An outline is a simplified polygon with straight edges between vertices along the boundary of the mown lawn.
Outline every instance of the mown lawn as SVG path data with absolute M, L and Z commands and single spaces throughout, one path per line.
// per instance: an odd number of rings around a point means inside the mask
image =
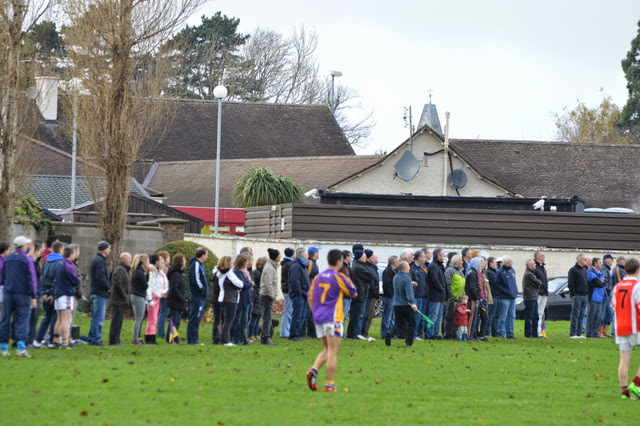
M 72 351 L 40 349 L 31 351 L 35 359 L 0 359 L 0 417 L 4 424 L 123 424 L 146 423 L 179 424 L 305 424 L 314 423 L 359 424 L 455 423 L 516 424 L 635 423 L 639 418 L 640 401 L 620 401 L 617 380 L 618 353 L 612 339 L 592 339 L 572 340 L 567 337 L 568 322 L 556 322 L 549 325 L 550 339 L 525 339 L 470 343 L 447 341 L 416 342 L 412 349 L 400 348 L 401 342 L 394 341 L 395 347 L 387 348 L 381 340 L 374 343 L 355 341 L 342 342 L 336 394 L 313 393 L 307 389 L 304 376 L 319 350 L 319 341 L 311 340 L 295 343 L 275 337 L 278 346 L 223 347 L 210 345 L 211 323 L 203 324 L 201 331 L 202 346 L 170 346 L 163 343 L 157 346 L 92 347 L 84 346 Z M 126 321 L 123 341 L 129 341 L 131 322 Z M 88 318 L 79 321 L 84 335 L 88 329 Z M 517 322 L 518 335 L 522 336 L 522 322 Z M 640 351 L 632 365 L 640 363 Z M 377 322 L 374 337 L 380 337 Z M 319 375 L 322 384 L 324 369 Z

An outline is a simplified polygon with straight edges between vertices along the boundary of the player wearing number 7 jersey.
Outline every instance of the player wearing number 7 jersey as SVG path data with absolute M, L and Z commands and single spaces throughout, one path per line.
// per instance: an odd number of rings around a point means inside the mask
M 337 364 L 338 351 L 344 330 L 343 296 L 357 297 L 357 289 L 346 276 L 338 271 L 343 267 L 343 253 L 339 250 L 330 250 L 328 256 L 329 268 L 318 275 L 313 282 L 308 293 L 308 300 L 312 313 L 317 335 L 322 341 L 324 349 L 317 357 L 313 366 L 307 373 L 307 381 L 309 388 L 313 391 L 317 390 L 317 374 L 322 365 L 327 364 L 327 380 L 325 386 L 325 392 L 335 392 L 335 385 L 334 381 Z
M 640 262 L 634 257 L 625 262 L 626 279 L 618 282 L 614 289 L 611 304 L 615 314 L 616 342 L 619 346 L 620 356 L 620 361 L 618 374 L 623 399 L 630 399 L 632 393 L 636 398 L 640 397 L 640 367 L 632 383 L 628 384 L 628 372 L 633 346 L 640 346 L 640 334 L 638 333 L 640 324 L 640 283 L 638 279 L 640 271 Z

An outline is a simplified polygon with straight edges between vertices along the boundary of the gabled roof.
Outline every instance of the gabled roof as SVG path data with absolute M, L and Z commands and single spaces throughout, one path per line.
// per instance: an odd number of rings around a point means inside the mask
M 355 170 L 359 170 L 377 161 L 381 156 L 362 156 L 348 155 L 344 156 L 296 157 L 221 160 L 220 207 L 233 207 L 231 196 L 234 187 L 251 167 L 267 167 L 277 174 L 290 177 L 306 191 L 327 188 L 335 179 L 339 179 Z M 148 180 L 149 186 L 163 193 L 167 199 L 165 203 L 174 206 L 213 207 L 215 200 L 215 180 L 216 160 L 204 160 L 187 162 L 161 162 Z
M 356 155 L 328 107 L 320 105 L 299 105 L 245 102 L 223 102 L 222 113 L 221 158 L 225 159 Z M 179 99 L 163 100 L 168 128 L 144 144 L 139 153 L 139 158 L 157 161 L 181 161 L 212 160 L 216 158 L 217 113 L 218 103 L 214 101 Z M 37 132 L 37 139 L 63 151 L 71 153 L 71 143 L 65 131 L 65 122 L 59 118 L 59 125 L 40 125 Z M 58 117 L 65 117 L 64 113 L 59 113 Z M 58 108 L 64 108 L 64 102 Z
M 39 201 L 41 207 L 52 210 L 69 209 L 71 200 L 71 176 L 39 175 L 26 175 L 21 178 L 22 181 L 20 187 L 23 196 L 31 195 Z M 98 177 L 77 176 L 76 181 L 75 205 L 78 206 L 93 202 L 89 187 L 90 183 L 104 184 L 104 178 Z M 130 191 L 146 198 L 151 198 L 145 190 L 135 179 L 131 178 Z
M 618 145 L 531 141 L 451 139 L 451 147 L 469 164 L 482 174 L 515 192 L 526 197 L 570 197 L 577 195 L 586 200 L 586 207 L 620 207 L 637 209 L 640 205 L 640 145 Z

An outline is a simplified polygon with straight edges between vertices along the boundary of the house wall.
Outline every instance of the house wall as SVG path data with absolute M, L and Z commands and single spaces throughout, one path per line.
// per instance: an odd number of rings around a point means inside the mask
M 217 237 L 192 234 L 186 234 L 185 240 L 195 242 L 209 249 L 219 257 L 225 255 L 234 256 L 239 253 L 240 248 L 247 246 L 252 248 L 255 257 L 267 256 L 267 248 L 277 248 L 282 254 L 286 247 L 296 248 L 302 246 L 308 247 L 315 246 L 321 248 L 319 263 L 321 270 L 327 268 L 326 254 L 330 249 L 351 250 L 352 245 L 344 242 L 307 240 L 277 240 L 221 236 Z M 538 247 L 522 246 L 513 247 L 499 246 L 473 246 L 481 251 L 483 256 L 500 258 L 507 255 L 512 257 L 520 290 L 522 290 L 522 277 L 524 273 L 526 260 L 532 258 Z M 575 263 L 576 257 L 580 252 L 592 257 L 602 257 L 606 252 L 589 251 L 579 252 L 574 250 L 554 249 L 544 249 L 546 256 L 546 266 L 549 278 L 561 276 L 566 276 L 568 271 Z M 378 255 L 381 263 L 386 263 L 389 256 L 394 255 L 399 255 L 403 249 L 410 248 L 414 251 L 425 247 L 399 244 L 380 244 L 366 244 L 366 248 L 374 250 Z M 607 251 L 615 257 L 622 254 L 626 257 L 640 257 L 640 251 Z M 432 250 L 439 247 L 445 249 L 446 252 L 453 251 L 460 252 L 463 246 L 445 245 L 440 246 L 426 245 Z M 279 298 L 283 298 L 280 291 Z
M 457 195 L 455 190 L 447 184 L 447 192 L 443 195 L 443 183 L 444 153 L 424 157 L 423 152 L 432 153 L 444 149 L 444 144 L 438 138 L 426 130 L 413 137 L 413 152 L 417 159 L 422 162 L 422 166 L 414 178 L 409 181 L 405 181 L 395 175 L 394 165 L 409 147 L 409 142 L 399 149 L 382 163 L 346 181 L 330 187 L 332 191 L 348 192 L 355 193 L 407 194 L 436 196 L 447 195 Z M 461 196 L 503 196 L 507 193 L 500 188 L 480 178 L 477 174 L 450 151 L 454 169 L 461 168 L 467 173 L 468 181 L 465 187 L 459 190 Z M 451 172 L 449 163 L 447 161 L 447 175 Z

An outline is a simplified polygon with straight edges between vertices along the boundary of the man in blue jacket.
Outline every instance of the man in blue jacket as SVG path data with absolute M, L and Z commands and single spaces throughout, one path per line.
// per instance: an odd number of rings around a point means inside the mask
M 515 271 L 512 267 L 513 261 L 509 255 L 502 258 L 502 267 L 496 272 L 495 285 L 499 295 L 499 302 L 497 314 L 498 318 L 498 337 L 502 338 L 517 339 L 514 334 L 515 310 L 515 300 L 518 294 L 517 284 Z
M 414 293 L 415 303 L 419 311 L 426 315 L 429 315 L 428 310 L 427 292 L 428 270 L 428 266 L 426 263 L 426 257 L 425 252 L 421 250 L 417 250 L 414 254 L 414 261 L 410 267 L 411 278 L 415 284 L 413 288 Z M 424 340 L 427 336 L 426 322 L 416 310 L 415 317 L 415 323 L 416 321 L 414 340 Z
M 418 308 L 416 301 L 413 295 L 413 284 L 411 276 L 409 275 L 410 267 L 406 261 L 400 262 L 397 270 L 398 272 L 393 279 L 393 287 L 394 291 L 393 302 L 393 306 L 396 323 L 399 329 L 403 329 L 406 324 L 408 330 L 405 341 L 407 347 L 412 346 L 414 340 L 415 314 L 417 314 Z M 385 337 L 385 342 L 386 346 L 391 346 L 391 333 L 387 333 Z
M 289 335 L 289 340 L 297 341 L 301 340 L 300 336 L 303 325 L 306 319 L 307 308 L 307 293 L 310 287 L 310 278 L 307 272 L 307 268 L 309 264 L 308 260 L 309 256 L 306 248 L 301 247 L 296 250 L 296 258 L 291 264 L 288 275 L 289 291 L 289 296 L 293 306 L 292 318 Z
M 31 309 L 37 307 L 38 285 L 34 260 L 26 254 L 27 246 L 32 241 L 24 236 L 14 238 L 13 245 L 17 249 L 4 260 L 0 282 L 4 287 L 4 294 L 2 314 L 0 321 L 0 347 L 2 356 L 9 356 L 8 347 L 12 326 L 11 321 L 14 317 L 13 325 L 17 344 L 16 356 L 31 358 L 31 355 L 27 352 L 26 347 Z
M 111 288 L 109 274 L 107 269 L 106 260 L 111 251 L 109 243 L 105 241 L 100 241 L 97 248 L 97 252 L 90 264 L 91 296 L 91 303 L 92 315 L 89 336 L 89 345 L 104 346 L 102 342 L 102 331 L 106 310 L 107 301 L 109 297 Z
M 195 256 L 191 260 L 189 270 L 190 312 L 187 329 L 187 340 L 188 344 L 198 345 L 199 328 L 202 316 L 209 290 L 209 286 L 206 275 L 204 264 L 208 257 L 208 250 L 203 247 L 198 247 Z
M 587 271 L 587 277 L 589 292 L 589 303 L 587 325 L 587 338 L 599 338 L 599 332 L 602 306 L 605 299 L 605 278 L 601 271 L 602 266 L 602 262 L 600 258 L 594 257 L 592 260 L 592 264 Z

